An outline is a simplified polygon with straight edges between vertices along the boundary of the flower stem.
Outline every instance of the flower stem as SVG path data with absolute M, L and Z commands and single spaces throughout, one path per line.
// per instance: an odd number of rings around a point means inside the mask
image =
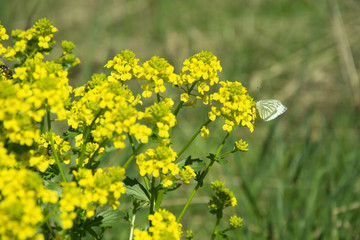
M 49 134 L 50 132 L 50 139 L 52 152 L 55 159 L 55 161 L 59 169 L 59 171 L 63 181 L 66 182 L 67 182 L 66 178 L 65 177 L 64 172 L 61 165 L 57 152 L 55 148 L 55 147 L 52 135 L 53 135 L 50 129 Z
M 144 145 L 142 142 L 140 145 L 139 143 L 139 146 L 135 149 L 133 153 L 128 159 L 122 167 L 125 168 L 129 165 L 137 153 Z
M 218 218 L 217 216 L 217 220 L 212 234 L 211 239 L 212 240 L 214 240 L 216 236 L 217 231 L 218 231 L 220 220 L 222 218 Z
M 88 138 L 88 137 L 90 134 L 91 127 L 92 125 L 85 127 L 85 132 L 83 134 L 83 142 L 81 147 L 80 158 L 78 163 L 78 167 L 82 167 L 85 156 L 86 146 Z
M 61 175 L 63 181 L 66 182 L 67 182 L 66 178 L 65 177 L 64 172 L 61 165 L 57 152 L 55 148 L 54 142 L 53 139 L 53 134 L 51 130 L 51 124 L 50 111 L 51 110 L 47 109 L 47 123 L 48 131 L 50 136 L 51 150 L 55 159 L 55 161 L 59 169 L 59 171 Z
M 200 179 L 199 179 L 197 184 L 189 197 L 184 207 L 177 220 L 179 223 L 184 214 L 191 202 L 196 193 L 200 186 L 202 186 L 203 182 L 203 181 L 210 170 L 221 150 L 227 140 L 230 135 L 230 132 L 228 132 L 226 136 L 224 138 L 215 155 L 211 160 L 211 161 L 205 171 L 201 174 Z
M 155 177 L 152 177 L 151 186 L 150 194 L 151 192 L 150 201 L 150 214 L 153 214 L 154 212 L 155 194 L 156 196 L 155 185 Z
M 133 212 L 133 215 L 131 219 L 131 226 L 129 240 L 133 240 L 133 232 L 135 227 L 135 223 L 136 213 Z
M 201 126 L 188 142 L 178 154 L 177 157 L 178 160 L 179 158 L 190 145 L 193 142 L 200 132 L 202 127 L 205 126 L 206 126 L 212 121 L 210 120 L 209 120 Z
M 174 114 L 176 117 L 179 111 L 183 105 L 184 102 L 180 101 L 177 106 L 174 112 Z M 190 94 L 194 87 L 195 87 L 196 83 L 195 81 L 188 90 L 187 93 Z

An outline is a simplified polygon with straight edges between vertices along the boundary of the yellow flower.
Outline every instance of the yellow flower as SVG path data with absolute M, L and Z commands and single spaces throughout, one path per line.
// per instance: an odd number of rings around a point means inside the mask
M 242 139 L 240 140 L 236 142 L 235 141 L 235 145 L 238 151 L 240 151 L 244 152 L 248 151 L 247 146 L 248 148 L 248 144 L 244 141 Z
M 128 50 L 125 50 L 121 52 L 121 53 L 114 57 L 114 59 L 109 61 L 108 62 L 108 63 L 104 66 L 108 68 L 112 68 L 116 71 L 112 71 L 110 76 L 108 78 L 109 81 L 124 81 L 132 79 L 133 76 L 137 76 L 137 74 L 140 70 L 140 66 L 138 66 L 138 63 L 139 59 L 136 59 L 134 53 Z
M 150 148 L 145 151 L 145 154 L 140 154 L 136 156 L 136 160 L 139 170 L 141 176 L 145 176 L 146 174 L 150 175 L 151 173 L 155 178 L 160 176 L 163 181 L 163 186 L 167 185 L 168 186 L 174 184 L 171 180 L 174 176 L 180 172 L 178 165 L 174 163 L 177 155 L 171 148 L 170 146 L 159 145 L 155 148 Z
M 0 41 L 6 40 L 10 37 L 6 34 L 6 29 L 0 24 Z
M 202 95 L 204 95 L 204 92 L 209 91 L 210 87 L 206 84 L 208 83 L 203 82 L 202 83 L 198 85 L 198 92 Z
M 222 107 L 220 108 L 221 114 L 225 121 L 225 123 L 223 126 L 223 130 L 230 132 L 235 126 L 240 125 L 248 127 L 252 133 L 254 127 L 254 123 L 256 116 L 256 105 L 254 100 L 248 95 L 245 87 L 243 87 L 241 83 L 237 82 L 219 82 L 222 86 L 219 91 L 215 93 L 210 96 L 211 101 L 216 101 L 222 104 Z M 212 111 L 209 115 L 209 119 L 213 120 L 217 114 L 213 111 L 216 111 L 216 108 L 212 108 Z
M 182 93 L 180 97 L 180 100 L 183 102 L 187 102 L 189 99 L 189 95 L 186 93 Z
M 237 203 L 236 199 L 234 196 L 233 192 L 226 188 L 224 183 L 219 181 L 215 181 L 211 183 L 211 187 L 215 194 L 212 197 L 208 204 L 209 209 L 210 207 L 210 212 L 213 214 L 218 214 L 222 213 L 223 209 L 230 206 L 235 206 Z
M 231 218 L 230 216 L 229 222 L 231 227 L 233 228 L 237 228 L 242 227 L 243 218 L 242 220 L 242 218 L 235 215 L 234 214 Z
M 42 179 L 35 173 L 25 169 L 0 169 L 0 190 L 1 194 L 0 209 L 0 236 L 5 239 L 34 239 L 38 238 L 37 233 L 38 228 L 44 220 L 44 213 L 40 205 L 39 199 L 41 199 L 45 202 L 57 203 L 57 196 L 55 191 L 45 189 L 42 182 Z
M 148 218 L 151 222 L 151 227 L 146 231 L 140 231 L 137 227 L 134 231 L 134 240 L 180 240 L 182 229 L 181 231 L 182 225 L 176 222 L 176 219 L 174 215 L 168 211 L 163 209 L 159 209 L 159 211 L 149 216 Z
M 47 49 L 49 48 L 49 41 L 52 39 L 48 36 L 44 36 L 46 37 L 41 36 L 40 35 L 39 40 L 38 46 L 42 48 Z
M 196 177 L 196 175 L 193 169 L 189 166 L 185 166 L 182 170 L 181 168 L 180 174 L 181 178 L 180 180 L 184 182 L 185 184 L 189 184 L 191 179 L 195 177 Z
M 201 136 L 205 138 L 207 138 L 209 135 L 209 131 L 204 125 L 201 129 Z

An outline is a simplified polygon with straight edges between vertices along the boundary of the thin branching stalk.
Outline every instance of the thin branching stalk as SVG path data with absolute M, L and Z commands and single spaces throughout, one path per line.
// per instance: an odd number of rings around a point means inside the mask
M 209 120 L 201 126 L 194 134 L 191 138 L 183 148 L 178 154 L 177 157 L 178 160 L 179 158 L 184 152 L 191 144 L 193 142 L 200 132 L 202 127 L 205 126 L 206 126 L 212 121 L 210 120 Z
M 56 149 L 54 143 L 53 138 L 53 134 L 51 130 L 51 125 L 50 112 L 51 111 L 47 110 L 47 122 L 48 130 L 50 137 L 51 148 L 53 155 L 55 159 L 55 161 L 59 169 L 59 171 L 61 175 L 62 180 L 65 182 L 67 182 L 65 175 L 60 162 Z
M 181 222 L 180 221 L 187 209 L 196 193 L 199 188 L 203 183 L 203 181 L 210 170 L 215 161 L 218 156 L 220 152 L 227 140 L 230 135 L 230 132 L 228 132 L 224 138 L 216 153 L 214 157 L 209 164 L 205 171 L 202 173 L 198 182 L 188 199 L 178 218 L 177 217 L 177 222 Z
M 136 213 L 135 213 L 133 209 L 133 214 L 131 220 L 131 227 L 130 231 L 129 240 L 133 240 L 133 233 L 135 226 Z
M 176 117 L 179 111 L 182 107 L 184 102 L 180 101 L 175 109 L 174 114 Z M 194 82 L 191 86 L 187 92 L 189 95 L 191 91 L 192 91 L 196 84 L 196 82 Z
M 144 145 L 142 142 L 140 145 L 139 143 L 139 146 L 135 149 L 133 153 L 128 159 L 122 167 L 126 169 L 127 166 L 129 165 L 136 155 Z

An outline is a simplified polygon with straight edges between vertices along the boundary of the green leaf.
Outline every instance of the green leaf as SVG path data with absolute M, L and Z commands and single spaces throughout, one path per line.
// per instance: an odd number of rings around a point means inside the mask
M 69 131 L 68 131 L 63 134 L 64 138 L 69 139 L 67 138 L 74 139 L 77 135 L 81 134 L 79 132 Z
M 129 195 L 135 198 L 136 199 L 143 201 L 150 202 L 150 198 L 148 194 L 146 189 L 135 179 L 133 179 L 127 178 L 123 181 L 126 186 L 126 190 L 125 194 Z
M 62 191 L 62 187 L 57 183 L 52 181 L 46 181 L 45 179 L 44 184 L 45 188 L 51 190 L 53 190 L 57 192 L 58 196 L 60 196 Z
M 186 159 L 182 160 L 178 163 L 179 167 L 179 168 L 183 168 L 185 166 L 189 166 L 196 172 L 197 172 L 204 168 L 207 165 L 202 160 L 198 158 L 194 159 L 190 158 L 192 157 L 190 156 Z
M 218 157 L 217 157 L 212 153 L 210 153 L 209 156 L 206 157 L 212 161 L 215 161 L 221 164 L 223 164 L 227 163 L 224 158 Z
M 112 227 L 118 224 L 118 222 L 124 219 L 126 215 L 127 214 L 123 211 L 110 209 L 111 210 L 106 210 L 98 214 L 94 220 L 95 222 L 99 222 L 99 225 L 97 226 L 104 227 Z M 93 223 L 92 225 L 98 225 Z
M 223 232 L 222 231 L 217 233 L 216 232 L 216 237 L 221 240 L 225 240 L 229 239 L 227 235 Z

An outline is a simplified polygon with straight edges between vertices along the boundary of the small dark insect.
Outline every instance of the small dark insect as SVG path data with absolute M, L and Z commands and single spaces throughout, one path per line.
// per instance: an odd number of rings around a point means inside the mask
M 0 70 L 1 68 L 6 78 L 11 79 L 13 79 L 13 75 L 12 77 L 13 73 L 12 70 L 5 65 L 0 65 Z
M 47 148 L 47 152 L 48 156 L 51 156 L 52 154 L 51 148 L 51 144 L 48 144 Z

